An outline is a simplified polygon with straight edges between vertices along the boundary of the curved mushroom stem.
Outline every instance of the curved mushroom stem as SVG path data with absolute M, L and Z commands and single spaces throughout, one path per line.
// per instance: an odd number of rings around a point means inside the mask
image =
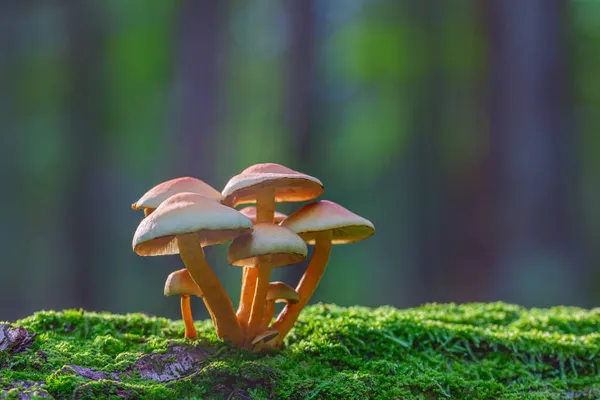
M 254 337 L 260 330 L 265 310 L 266 297 L 269 284 L 272 267 L 266 262 L 260 262 L 256 267 L 259 271 L 256 286 L 248 327 L 246 338 L 250 340 L 254 339 Z
M 241 326 L 244 331 L 247 331 L 251 310 L 258 274 L 258 268 L 245 267 L 243 268 L 242 283 L 240 301 L 237 312 L 237 317 Z
M 276 339 L 274 345 L 279 347 L 282 343 L 284 338 L 290 331 L 304 307 L 305 307 L 312 296 L 326 268 L 329 259 L 331 247 L 331 231 L 326 231 L 317 233 L 315 240 L 315 246 L 313 255 L 304 274 L 299 283 L 296 289 L 299 296 L 299 301 L 294 304 L 287 304 L 279 315 L 276 321 L 273 323 L 272 328 L 279 331 L 279 335 Z
M 243 267 L 242 286 L 239 306 L 237 312 L 237 317 L 241 326 L 243 327 L 244 331 L 248 330 L 249 321 L 254 299 L 259 271 L 258 268 L 248 267 Z M 263 222 L 272 222 L 274 217 L 275 207 L 275 194 L 273 189 L 264 189 L 257 196 L 256 204 L 257 212 L 256 223 Z
M 267 330 L 268 327 L 274 315 L 275 311 L 275 301 L 273 300 L 267 300 L 266 302 L 264 314 L 260 329 L 261 332 Z
M 203 298 L 209 311 L 212 314 L 216 332 L 218 337 L 230 340 L 234 345 L 241 345 L 243 342 L 243 333 L 240 325 L 237 319 L 230 299 L 214 273 L 206 261 L 203 250 L 196 234 L 192 234 L 178 235 L 176 238 L 181 257 L 192 278 L 200 288 L 203 294 Z
M 192 316 L 190 302 L 190 295 L 181 295 L 181 312 L 185 327 L 185 333 L 184 337 L 187 338 L 194 339 L 198 337 L 197 332 L 195 328 Z

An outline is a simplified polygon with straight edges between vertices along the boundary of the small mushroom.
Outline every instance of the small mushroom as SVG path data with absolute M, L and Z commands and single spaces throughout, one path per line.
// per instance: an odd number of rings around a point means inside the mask
M 229 180 L 222 192 L 222 203 L 231 207 L 235 207 L 241 204 L 256 203 L 256 223 L 267 222 L 274 222 L 275 202 L 294 202 L 305 201 L 317 198 L 323 193 L 323 184 L 316 178 L 293 170 L 279 164 L 270 163 L 252 165 Z M 237 315 L 243 329 L 247 327 L 258 276 L 258 269 L 246 267 L 243 271 L 241 295 Z
M 308 243 L 315 246 L 314 252 L 306 270 L 296 289 L 300 300 L 294 304 L 288 303 L 271 327 L 278 330 L 280 334 L 277 338 L 275 345 L 280 345 L 287 334 L 291 329 L 301 312 L 312 296 L 326 268 L 328 261 L 332 244 L 343 244 L 355 242 L 370 237 L 374 232 L 374 226 L 370 221 L 353 213 L 345 208 L 331 201 L 322 200 L 304 206 L 289 216 L 281 225 L 294 231 Z
M 253 351 L 259 351 L 263 349 L 264 344 L 276 338 L 280 333 L 276 330 L 266 330 L 255 336 L 251 343 Z
M 167 296 L 179 295 L 181 298 L 181 312 L 185 327 L 185 338 L 195 339 L 198 336 L 194 324 L 191 311 L 190 298 L 191 294 L 202 298 L 202 292 L 197 284 L 192 279 L 187 269 L 181 269 L 170 274 L 165 282 L 164 295 Z
M 307 248 L 302 238 L 289 229 L 270 223 L 256 223 L 253 232 L 238 236 L 232 243 L 228 252 L 228 261 L 232 265 L 250 268 L 258 270 L 258 278 L 246 333 L 246 340 L 253 340 L 259 330 L 263 320 L 270 275 L 273 267 L 279 267 L 297 263 L 303 260 L 307 254 Z
M 149 215 L 164 201 L 176 194 L 184 192 L 196 193 L 209 198 L 219 201 L 221 200 L 221 194 L 215 189 L 201 180 L 191 177 L 180 177 L 163 182 L 155 186 L 147 192 L 136 202 L 132 204 L 132 210 L 143 209 L 145 216 Z
M 254 206 L 249 206 L 239 210 L 242 214 L 246 215 L 253 223 L 256 223 L 257 211 L 256 207 Z M 272 223 L 278 224 L 288 217 L 284 214 L 276 211 L 275 210 L 273 219 Z M 270 221 L 265 221 L 268 222 Z
M 195 193 L 179 193 L 162 202 L 153 213 L 141 221 L 134 235 L 132 246 L 135 252 L 142 256 L 151 256 L 179 254 L 192 278 L 200 288 L 204 296 L 203 299 L 212 315 L 218 337 L 227 339 L 237 345 L 243 344 L 243 332 L 237 319 L 230 299 L 206 260 L 202 246 L 225 243 L 244 233 L 252 231 L 252 221 L 234 209 L 224 206 L 218 202 Z
M 256 344 L 267 342 L 273 339 L 279 335 L 278 331 L 274 330 L 267 330 L 259 334 L 252 340 L 251 344 L 254 345 L 258 345 Z
M 275 311 L 275 303 L 280 303 L 293 304 L 299 301 L 298 293 L 291 287 L 283 282 L 276 281 L 269 284 L 269 288 L 267 292 L 266 299 L 265 313 L 261 326 L 261 330 L 266 330 L 274 315 Z

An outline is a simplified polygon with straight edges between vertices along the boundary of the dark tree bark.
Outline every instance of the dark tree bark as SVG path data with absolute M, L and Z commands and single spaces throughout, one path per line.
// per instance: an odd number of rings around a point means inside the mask
M 290 35 L 289 54 L 286 64 L 286 105 L 287 127 L 293 138 L 290 153 L 296 162 L 294 166 L 301 171 L 309 173 L 306 169 L 311 163 L 312 117 L 311 108 L 313 99 L 314 69 L 315 26 L 313 4 L 311 0 L 300 1 L 290 0 L 288 4 L 288 10 Z M 302 276 L 305 268 L 286 268 L 284 272 L 284 280 L 294 287 Z
M 176 140 L 173 174 L 169 178 L 180 176 L 190 176 L 197 177 L 221 191 L 220 182 L 215 182 L 216 172 L 218 137 L 219 84 L 225 68 L 220 61 L 221 22 L 226 2 L 215 0 L 183 0 L 180 5 L 178 26 L 179 26 L 176 63 L 177 96 L 175 102 L 175 136 Z M 208 248 L 206 254 L 209 264 L 215 265 L 216 259 L 212 248 Z M 181 268 L 179 260 L 173 260 L 173 269 Z M 197 311 L 206 316 L 204 307 L 198 307 Z M 219 274 L 224 272 L 214 269 Z
M 312 93 L 314 81 L 314 54 L 315 26 L 313 4 L 311 0 L 301 1 L 290 0 L 288 4 L 290 27 L 290 37 L 289 56 L 286 64 L 287 70 L 286 103 L 288 128 L 293 137 L 293 146 L 291 153 L 297 155 L 299 166 L 303 167 L 308 163 L 310 155 L 311 115 Z
M 97 280 L 106 264 L 105 250 L 101 244 L 105 242 L 100 239 L 106 231 L 103 214 L 103 198 L 107 194 L 105 182 L 102 171 L 107 161 L 105 146 L 103 140 L 105 92 L 103 75 L 105 26 L 102 13 L 95 9 L 92 2 L 76 0 L 63 0 L 68 38 L 68 54 L 67 65 L 69 78 L 67 98 L 67 130 L 69 150 L 70 175 L 68 187 L 66 187 L 64 209 L 61 214 L 69 217 L 64 221 L 56 221 L 65 228 L 68 253 L 65 257 L 69 266 L 68 276 L 69 282 L 63 286 L 73 293 L 74 304 L 80 307 L 93 309 L 96 305 L 101 284 Z
M 498 199 L 502 253 L 502 274 L 509 278 L 504 280 L 500 296 L 528 304 L 545 305 L 563 301 L 584 301 L 585 276 L 576 243 L 575 186 L 574 136 L 569 125 L 570 116 L 565 47 L 565 2 L 560 0 L 533 0 L 524 2 L 516 0 L 496 0 L 485 3 L 489 48 L 488 62 L 490 131 L 500 173 L 497 184 L 500 189 Z
M 419 76 L 413 89 L 416 99 L 413 125 L 414 137 L 411 163 L 413 200 L 412 225 L 415 230 L 415 261 L 418 271 L 419 291 L 414 293 L 418 303 L 428 301 L 483 301 L 489 298 L 497 254 L 495 233 L 496 229 L 494 195 L 496 179 L 493 157 L 489 147 L 481 149 L 464 173 L 459 176 L 450 172 L 452 166 L 444 164 L 444 154 L 450 150 L 443 148 L 447 135 L 455 134 L 447 124 L 445 108 L 452 102 L 452 79 L 444 58 L 448 41 L 440 32 L 449 24 L 453 23 L 446 8 L 451 6 L 446 2 L 440 3 L 440 7 L 432 7 L 422 2 L 416 2 L 412 4 L 413 19 L 418 22 L 417 28 L 419 40 L 414 53 L 425 72 Z M 477 102 L 470 98 L 456 100 L 462 108 Z M 475 110 L 471 115 L 476 116 Z
M 219 52 L 220 30 L 220 8 L 224 3 L 217 0 L 184 0 L 181 5 L 179 19 L 180 25 L 177 68 L 176 73 L 178 96 L 176 102 L 176 121 L 177 153 L 175 171 L 175 176 L 190 175 L 205 180 L 210 184 L 216 184 L 213 180 L 215 173 L 215 158 L 217 141 L 218 97 L 218 89 L 220 74 Z
M 441 297 L 432 298 L 430 294 L 435 293 L 439 296 L 444 293 L 445 275 L 443 268 L 447 268 L 447 247 L 444 234 L 447 223 L 445 209 L 446 195 L 441 162 L 442 109 L 445 98 L 441 55 L 442 39 L 435 32 L 439 30 L 444 17 L 443 12 L 440 8 L 427 5 L 420 1 L 410 2 L 411 20 L 416 21 L 415 36 L 417 36 L 414 62 L 427 67 L 426 72 L 412 79 L 410 91 L 414 94 L 412 128 L 413 137 L 408 165 L 410 176 L 410 190 L 412 194 L 410 211 L 411 225 L 414 230 L 414 253 L 413 257 L 417 270 L 418 289 L 414 294 L 416 303 L 435 300 L 442 301 Z

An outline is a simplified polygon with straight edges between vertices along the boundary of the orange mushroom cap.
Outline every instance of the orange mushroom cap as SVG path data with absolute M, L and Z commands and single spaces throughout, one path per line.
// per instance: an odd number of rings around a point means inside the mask
M 367 238 L 374 234 L 374 227 L 372 222 L 360 216 L 333 202 L 326 200 L 321 200 L 304 206 L 292 214 L 279 224 L 294 231 L 309 244 L 314 244 L 314 237 L 316 233 L 330 230 L 332 233 L 332 244 L 344 244 L 359 241 Z
M 256 345 L 260 343 L 265 343 L 273 339 L 279 335 L 279 332 L 276 330 L 267 330 L 259 334 L 253 339 L 251 343 L 252 345 Z
M 229 180 L 222 192 L 223 200 L 223 204 L 234 207 L 240 204 L 252 203 L 256 201 L 257 193 L 263 189 L 270 189 L 274 190 L 275 198 L 275 202 L 295 202 L 311 200 L 320 196 L 323 192 L 323 184 L 316 178 L 293 170 L 279 164 L 269 163 L 252 165 Z
M 194 282 L 188 270 L 184 268 L 173 272 L 169 275 L 165 283 L 164 292 L 164 296 L 181 295 L 194 295 L 202 298 L 202 292 L 198 285 Z
M 228 252 L 228 260 L 231 265 L 246 267 L 254 267 L 262 261 L 267 261 L 271 267 L 279 267 L 297 263 L 306 258 L 308 251 L 305 243 L 299 236 L 289 229 L 270 223 L 259 223 L 253 226 L 255 231 L 238 236 L 232 243 Z
M 266 298 L 267 301 L 284 302 L 293 304 L 299 302 L 299 296 L 297 292 L 291 287 L 283 282 L 277 281 L 270 283 Z
M 195 193 L 179 193 L 166 200 L 151 214 L 140 223 L 134 235 L 132 246 L 136 253 L 143 256 L 167 255 L 179 253 L 176 236 L 188 233 L 196 233 L 202 246 L 224 243 L 232 240 L 241 234 L 251 231 L 253 226 L 251 221 L 235 209 L 225 206 L 220 203 Z
M 221 200 L 221 194 L 215 189 L 201 180 L 191 177 L 180 177 L 163 182 L 155 186 L 147 192 L 136 202 L 131 206 L 134 210 L 147 208 L 154 209 L 158 207 L 163 201 L 176 194 L 184 192 L 196 193 L 209 198 L 219 201 Z

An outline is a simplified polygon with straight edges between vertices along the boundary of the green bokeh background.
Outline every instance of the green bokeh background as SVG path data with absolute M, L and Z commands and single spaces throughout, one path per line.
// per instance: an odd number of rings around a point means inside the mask
M 138 258 L 131 250 L 131 238 L 142 216 L 129 206 L 157 182 L 188 174 L 221 189 L 229 178 L 255 162 L 277 162 L 320 178 L 325 183 L 325 196 L 374 222 L 377 235 L 364 242 L 334 248 L 329 269 L 314 299 L 341 304 L 411 306 L 430 301 L 508 301 L 530 306 L 563 304 L 590 307 L 600 302 L 600 178 L 600 0 L 463 1 L 367 0 L 149 1 L 145 0 L 7 1 L 0 3 L 0 320 L 18 318 L 40 309 L 81 307 L 116 312 L 141 312 L 177 318 L 179 301 L 161 295 L 165 277 L 183 266 L 177 257 Z M 241 271 L 226 264 L 226 246 L 208 249 L 208 258 L 237 305 Z M 303 265 L 277 270 L 273 277 L 294 284 L 302 274 Z M 207 316 L 202 304 L 196 300 L 194 312 L 199 319 Z M 283 203 L 278 209 L 289 214 L 300 205 Z

